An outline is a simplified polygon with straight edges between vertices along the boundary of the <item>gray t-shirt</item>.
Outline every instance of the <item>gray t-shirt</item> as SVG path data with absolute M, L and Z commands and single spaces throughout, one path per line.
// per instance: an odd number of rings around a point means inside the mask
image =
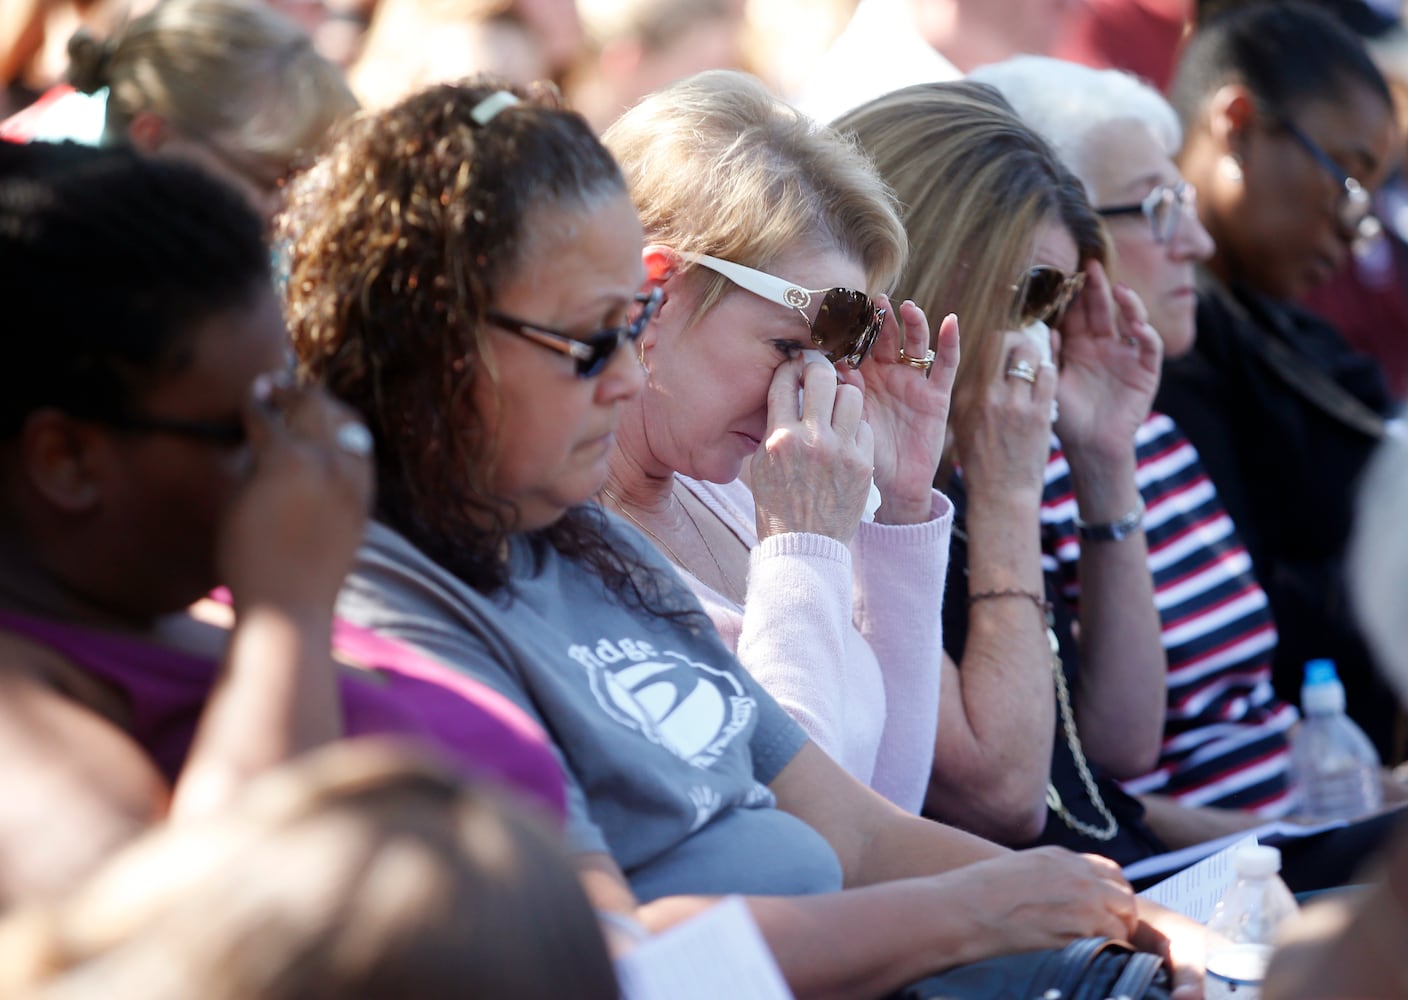
M 804 732 L 744 670 L 700 612 L 698 629 L 621 605 L 592 572 L 552 551 L 533 553 L 521 542 L 513 549 L 511 597 L 487 597 L 458 581 L 393 530 L 373 523 L 338 603 L 339 616 L 402 640 L 500 691 L 541 723 L 560 754 L 567 777 L 568 837 L 575 851 L 610 853 L 642 901 L 675 894 L 794 895 L 838 890 L 843 882 L 839 862 L 823 838 L 800 820 L 780 810 L 767 786 L 807 741 Z M 674 570 L 645 539 L 614 515 L 608 515 L 612 544 L 635 551 L 642 562 L 676 582 Z M 679 604 L 698 608 L 693 595 L 679 582 Z

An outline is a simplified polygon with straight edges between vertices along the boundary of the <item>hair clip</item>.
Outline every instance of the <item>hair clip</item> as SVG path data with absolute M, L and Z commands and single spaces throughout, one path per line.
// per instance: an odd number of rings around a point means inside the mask
M 495 92 L 482 100 L 471 109 L 470 116 L 480 127 L 485 126 L 503 110 L 519 102 L 519 97 L 507 91 L 501 90 Z

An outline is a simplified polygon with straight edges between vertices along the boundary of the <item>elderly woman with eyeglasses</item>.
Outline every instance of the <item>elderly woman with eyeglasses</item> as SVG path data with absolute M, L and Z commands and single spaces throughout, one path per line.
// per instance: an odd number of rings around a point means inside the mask
M 1351 523 L 1353 488 L 1375 444 L 1392 430 L 1384 420 L 1393 407 L 1378 364 L 1352 351 L 1330 324 L 1289 304 L 1344 266 L 1354 245 L 1377 231 L 1367 198 L 1388 172 L 1397 134 L 1389 88 L 1359 39 L 1329 15 L 1301 4 L 1283 3 L 1231 10 L 1201 27 L 1182 57 L 1171 96 L 1187 135 L 1178 165 L 1198 190 L 1198 211 L 1217 247 L 1198 280 L 1197 341 L 1190 353 L 1167 364 L 1156 406 L 1177 421 L 1194 445 L 1246 544 L 1255 571 L 1269 597 L 1279 634 L 1273 674 L 1277 693 L 1287 701 L 1297 698 L 1304 661 L 1318 656 L 1336 659 L 1348 693 L 1349 713 L 1371 734 L 1386 759 L 1392 753 L 1397 704 L 1378 679 L 1343 592 L 1343 553 Z
M 1263 818 L 1283 815 L 1293 806 L 1288 731 L 1298 718 L 1293 707 L 1274 696 L 1269 683 L 1277 635 L 1266 599 L 1236 528 L 1200 464 L 1197 452 L 1170 417 L 1155 411 L 1136 432 L 1138 486 L 1146 508 L 1144 524 L 1168 664 L 1167 710 L 1163 746 L 1156 768 L 1124 786 L 1141 794 L 1164 838 L 1174 844 L 1204 838 L 1220 826 L 1231 831 Z M 1172 160 L 1183 140 L 1176 114 L 1161 95 L 1130 74 L 1026 55 L 979 69 L 973 78 L 997 87 L 1026 122 L 1045 136 L 1084 185 L 1105 222 L 1115 251 L 1111 274 L 1140 294 L 1169 359 L 1190 352 L 1195 336 L 1194 267 L 1212 254 L 1211 240 L 1197 217 L 1195 192 Z M 1043 548 L 1047 559 L 1058 567 L 1067 596 L 1078 599 L 1083 534 L 1078 527 L 1065 455 L 1057 448 L 1049 461 L 1043 507 Z M 1163 807 L 1169 802 L 1222 808 L 1207 816 Z M 1174 823 L 1197 818 L 1196 828 L 1179 832 Z
M 741 661 L 821 746 L 853 775 L 911 812 L 918 812 L 928 782 L 940 696 L 940 616 L 952 507 L 931 485 L 945 437 L 949 387 L 957 362 L 957 321 L 945 321 L 933 352 L 924 311 L 877 294 L 892 285 L 904 261 L 906 239 L 892 198 L 855 148 L 769 95 L 755 79 L 719 70 L 698 75 L 645 99 L 608 129 L 604 140 L 621 162 L 646 231 L 645 263 L 650 280 L 664 295 L 659 315 L 637 346 L 646 388 L 626 406 L 602 501 L 641 528 L 680 569 Z

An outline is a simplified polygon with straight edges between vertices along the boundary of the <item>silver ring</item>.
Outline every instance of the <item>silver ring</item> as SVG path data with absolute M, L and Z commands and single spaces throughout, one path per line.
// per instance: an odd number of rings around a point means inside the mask
M 899 363 L 905 364 L 920 370 L 928 377 L 936 358 L 936 352 L 930 348 L 923 357 L 911 357 L 905 354 L 903 347 L 900 347 L 898 359 Z
M 350 454 L 360 457 L 364 457 L 372 453 L 374 442 L 372 434 L 362 423 L 350 421 L 340 425 L 335 432 L 334 439 L 338 448 Z
M 1018 378 L 1032 384 L 1037 382 L 1037 370 L 1030 362 L 1024 359 L 1017 359 L 1006 369 L 1005 376 Z

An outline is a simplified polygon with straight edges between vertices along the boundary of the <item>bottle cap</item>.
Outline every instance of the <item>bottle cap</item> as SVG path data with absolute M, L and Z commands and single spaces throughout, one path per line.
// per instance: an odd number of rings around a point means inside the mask
M 1338 677 L 1334 662 L 1328 659 L 1312 659 L 1305 664 L 1303 685 L 1301 691 L 1301 707 L 1307 715 L 1320 715 L 1343 712 L 1346 704 L 1344 688 Z
M 1234 869 L 1240 877 L 1264 878 L 1279 873 L 1281 866 L 1281 855 L 1278 848 L 1262 845 L 1246 845 L 1235 852 L 1233 858 Z

